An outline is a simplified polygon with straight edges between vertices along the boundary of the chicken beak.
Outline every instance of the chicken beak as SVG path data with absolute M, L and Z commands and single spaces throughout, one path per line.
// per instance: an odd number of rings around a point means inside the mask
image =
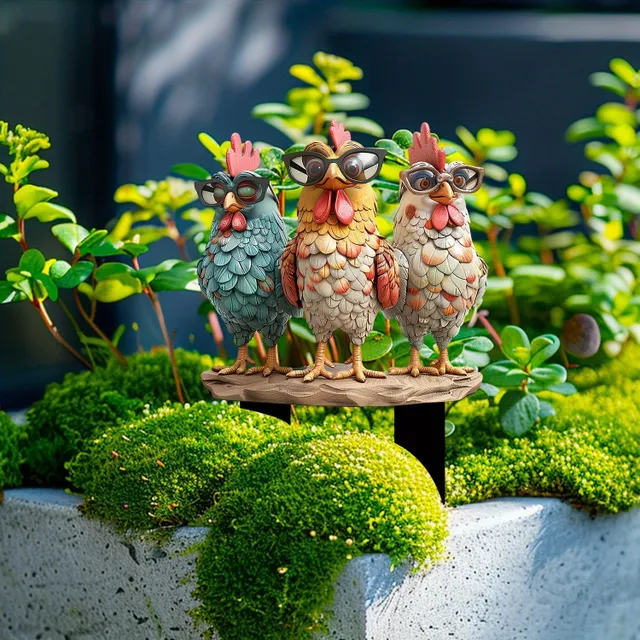
M 446 205 L 444 206 L 451 204 L 455 198 L 455 195 L 448 181 L 444 181 L 436 191 L 430 194 L 430 198 L 439 204 Z
M 230 192 L 226 194 L 223 204 L 224 209 L 228 212 L 233 213 L 240 211 L 243 207 L 243 205 L 237 201 L 234 193 Z
M 317 186 L 329 190 L 339 190 L 349 186 L 349 182 L 345 178 L 336 164 L 332 163 L 327 170 L 323 179 L 319 182 Z

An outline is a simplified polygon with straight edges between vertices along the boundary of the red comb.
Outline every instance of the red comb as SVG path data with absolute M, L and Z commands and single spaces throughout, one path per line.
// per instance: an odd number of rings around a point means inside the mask
M 226 159 L 228 171 L 233 178 L 242 171 L 251 171 L 257 169 L 260 164 L 260 156 L 257 150 L 252 150 L 252 143 L 248 141 L 244 143 L 244 149 L 240 135 L 237 133 L 233 133 L 230 138 L 231 148 L 227 150 Z
M 345 130 L 344 125 L 334 120 L 335 121 L 331 121 L 329 132 L 334 148 L 337 149 L 345 142 L 351 140 L 351 136 L 350 132 Z
M 418 162 L 428 162 L 440 171 L 443 171 L 446 163 L 446 155 L 445 151 L 439 148 L 437 139 L 431 135 L 430 129 L 428 124 L 425 121 L 421 126 L 420 132 L 414 132 L 413 137 L 413 144 L 409 148 L 408 153 L 411 164 Z

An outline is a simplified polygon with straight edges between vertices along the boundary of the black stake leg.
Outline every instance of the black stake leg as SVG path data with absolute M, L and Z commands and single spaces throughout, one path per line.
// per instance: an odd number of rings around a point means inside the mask
M 407 450 L 421 462 L 430 474 L 444 503 L 445 495 L 445 403 L 430 403 L 428 404 L 416 404 L 396 406 L 394 410 L 395 425 L 394 436 L 395 442 Z
M 249 402 L 241 401 L 240 404 L 241 408 L 262 413 L 279 419 L 289 423 L 291 422 L 291 406 L 287 404 L 277 404 L 267 403 Z

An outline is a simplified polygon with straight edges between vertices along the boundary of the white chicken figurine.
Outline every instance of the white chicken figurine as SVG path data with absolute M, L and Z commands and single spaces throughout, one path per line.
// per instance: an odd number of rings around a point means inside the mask
M 420 132 L 415 132 L 409 152 L 410 168 L 400 174 L 400 204 L 395 216 L 393 246 L 401 268 L 401 278 L 406 282 L 397 305 L 385 314 L 397 319 L 411 346 L 410 362 L 407 367 L 390 369 L 392 375 L 408 374 L 416 377 L 423 373 L 434 375 L 452 374 L 463 375 L 474 369 L 451 365 L 448 354 L 448 345 L 457 334 L 470 308 L 480 305 L 487 282 L 487 266 L 475 251 L 470 232 L 469 217 L 463 194 L 475 192 L 482 184 L 484 169 L 457 162 L 446 164 L 446 152 L 439 148 L 437 138 L 432 136 L 427 123 L 423 123 Z M 422 366 L 419 352 L 428 333 L 433 335 L 439 348 L 439 357 L 427 366 Z

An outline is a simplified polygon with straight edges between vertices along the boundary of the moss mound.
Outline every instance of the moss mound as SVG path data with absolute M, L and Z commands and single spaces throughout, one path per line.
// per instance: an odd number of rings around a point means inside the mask
M 294 407 L 294 416 L 300 424 L 321 426 L 327 429 L 337 428 L 343 431 L 372 432 L 381 437 L 393 439 L 394 421 L 393 408 L 351 407 L 321 407 L 301 405 Z
M 521 438 L 507 438 L 500 428 L 497 409 L 470 402 L 460 403 L 452 413 L 457 430 L 447 442 L 447 458 L 448 502 L 455 506 L 502 496 L 556 496 L 593 511 L 614 513 L 640 505 L 640 399 L 637 393 L 637 382 L 623 378 L 618 374 L 616 387 L 603 387 L 590 383 L 591 389 L 555 402 L 557 414 Z
M 22 462 L 22 456 L 21 449 L 23 444 L 24 434 L 24 428 L 13 423 L 13 422 L 5 412 L 0 412 L 0 492 L 5 488 L 19 486 L 23 480 L 20 471 L 20 466 Z
M 146 404 L 155 409 L 169 400 L 176 401 L 177 397 L 167 353 L 163 350 L 134 354 L 127 358 L 128 367 L 124 368 L 115 360 L 110 361 L 105 367 L 77 374 L 67 374 L 61 383 L 48 384 L 44 397 L 35 403 L 28 412 L 28 441 L 25 454 L 27 466 L 26 474 L 32 482 L 59 486 L 65 484 L 64 464 L 80 451 L 88 440 L 109 426 L 132 421 L 140 414 Z M 211 397 L 200 381 L 200 373 L 213 365 L 212 357 L 178 349 L 176 355 L 187 398 L 193 402 Z
M 121 530 L 143 530 L 157 527 L 191 523 L 213 504 L 215 496 L 232 470 L 267 443 L 294 437 L 300 430 L 274 418 L 241 409 L 236 405 L 199 402 L 192 406 L 168 405 L 152 412 L 145 408 L 145 416 L 133 423 L 113 426 L 101 433 L 68 466 L 72 483 L 85 493 L 86 499 L 83 508 L 87 514 L 111 521 Z
M 640 345 L 633 343 L 628 343 L 617 358 L 605 361 L 602 365 L 595 368 L 585 366 L 574 370 L 570 370 L 569 379 L 580 390 L 588 390 L 600 386 L 616 387 L 628 380 L 640 380 Z
M 208 515 L 210 532 L 202 547 L 198 565 L 198 585 L 195 595 L 203 601 L 196 615 L 213 626 L 223 640 L 303 640 L 322 628 L 332 599 L 332 584 L 348 560 L 366 552 L 388 553 L 396 564 L 409 559 L 422 566 L 436 561 L 443 555 L 443 540 L 446 535 L 446 513 L 441 504 L 434 484 L 419 462 L 396 445 L 369 434 L 344 434 L 304 443 L 274 445 L 238 469 L 224 486 L 220 500 Z

